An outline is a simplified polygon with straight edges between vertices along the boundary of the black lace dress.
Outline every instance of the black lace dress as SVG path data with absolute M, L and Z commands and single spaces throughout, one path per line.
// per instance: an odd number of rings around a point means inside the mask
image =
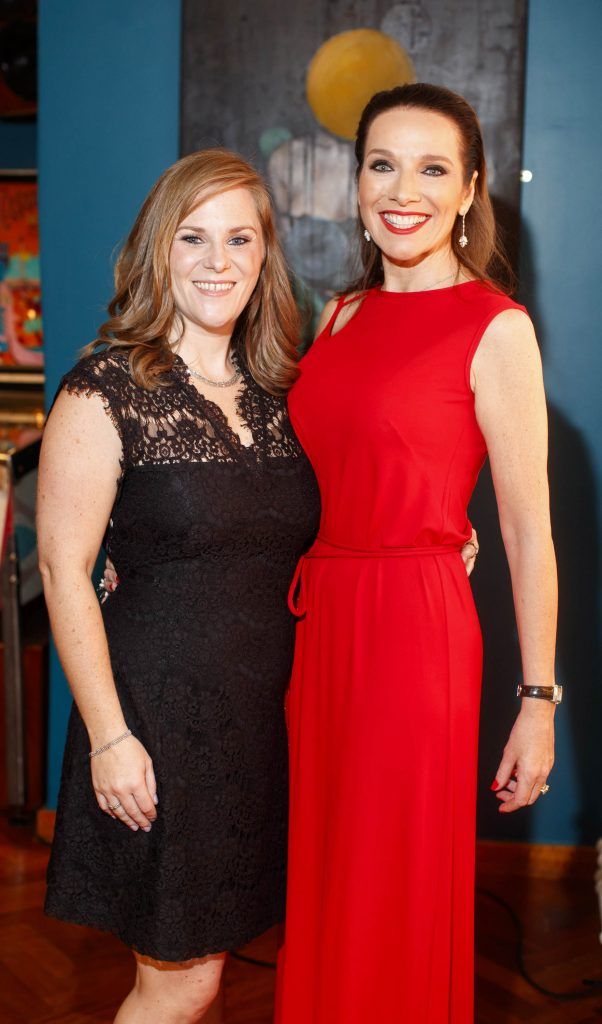
M 134 832 L 99 810 L 91 783 L 87 731 L 74 705 L 69 723 L 45 909 L 52 916 L 116 933 L 131 948 L 156 959 L 178 961 L 239 947 L 284 917 L 287 823 L 287 744 L 283 702 L 292 663 L 294 624 L 285 599 L 298 557 L 313 539 L 319 520 L 319 496 L 313 472 L 289 424 L 285 400 L 270 396 L 256 384 L 245 366 L 238 405 L 239 416 L 252 433 L 254 444 L 246 449 L 218 407 L 199 394 L 179 356 L 169 374 L 172 386 L 149 392 L 134 385 L 125 356 L 114 349 L 82 360 L 61 382 L 70 393 L 99 394 L 123 442 L 122 476 L 104 544 L 118 571 L 120 585 L 102 606 L 115 681 L 127 724 L 152 757 L 158 784 L 158 817 L 150 833 Z

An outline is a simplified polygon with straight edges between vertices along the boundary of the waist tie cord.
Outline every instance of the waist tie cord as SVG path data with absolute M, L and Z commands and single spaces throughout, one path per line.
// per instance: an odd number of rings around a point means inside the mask
M 372 559 L 459 554 L 461 549 L 456 545 L 437 545 L 417 547 L 397 547 L 366 549 L 350 547 L 328 540 L 320 534 L 314 544 L 298 561 L 288 594 L 288 607 L 292 614 L 299 619 L 307 613 L 306 599 L 305 572 L 306 563 L 308 559 L 368 558 Z
M 305 591 L 303 577 L 303 571 L 306 559 L 306 555 L 302 555 L 298 561 L 288 594 L 288 608 L 295 617 L 300 618 L 306 614 Z

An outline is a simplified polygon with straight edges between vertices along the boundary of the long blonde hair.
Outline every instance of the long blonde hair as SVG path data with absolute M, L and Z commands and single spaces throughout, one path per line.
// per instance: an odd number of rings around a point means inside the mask
M 256 170 L 239 156 L 225 149 L 216 148 L 197 152 L 183 158 L 166 170 L 150 191 L 116 262 L 115 271 L 115 293 L 108 307 L 110 318 L 99 327 L 98 337 L 84 349 L 84 354 L 92 354 L 100 346 L 129 351 L 131 372 L 137 384 L 150 390 L 165 384 L 164 375 L 173 365 L 174 353 L 168 341 L 174 325 L 183 324 L 172 294 L 170 278 L 170 251 L 178 226 L 197 205 L 232 188 L 246 188 L 253 197 L 263 234 L 265 256 L 259 279 L 249 301 L 237 321 L 232 340 L 233 348 L 241 354 L 258 384 L 272 394 L 285 394 L 297 377 L 297 350 L 300 334 L 300 318 L 292 293 L 286 262 L 276 234 L 272 203 L 266 184 Z

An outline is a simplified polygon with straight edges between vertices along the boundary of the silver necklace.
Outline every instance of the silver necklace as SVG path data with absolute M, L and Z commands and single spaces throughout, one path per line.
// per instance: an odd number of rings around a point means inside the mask
M 197 371 L 188 366 L 189 373 L 197 379 L 204 383 L 215 387 L 224 388 L 230 387 L 236 384 L 239 380 L 242 374 L 241 368 L 237 367 L 232 377 L 224 381 L 216 381 L 205 377 Z
M 460 276 L 460 267 L 457 267 L 454 271 L 445 276 L 444 278 L 440 279 L 429 286 L 423 289 L 424 291 L 429 290 L 435 289 L 438 285 L 442 284 L 450 279 L 455 277 Z
M 439 285 L 458 275 L 458 269 L 450 273 L 443 278 L 435 282 L 423 290 L 431 290 L 435 288 Z
M 427 287 L 417 290 L 420 291 L 424 291 L 431 290 L 435 289 L 438 285 L 442 284 L 450 279 L 459 275 L 459 267 L 457 269 L 445 276 L 444 278 L 440 279 Z

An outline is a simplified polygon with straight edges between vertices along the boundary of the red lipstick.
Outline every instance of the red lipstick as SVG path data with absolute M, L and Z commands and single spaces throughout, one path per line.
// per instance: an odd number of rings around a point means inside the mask
M 379 211 L 379 215 L 385 227 L 392 233 L 399 235 L 406 235 L 416 232 L 430 220 L 430 215 L 419 212 L 405 213 L 397 211 Z M 403 218 L 404 217 L 413 218 L 418 216 L 427 218 L 419 224 L 413 225 L 407 228 L 397 227 L 393 225 L 385 219 L 385 214 L 388 214 Z

